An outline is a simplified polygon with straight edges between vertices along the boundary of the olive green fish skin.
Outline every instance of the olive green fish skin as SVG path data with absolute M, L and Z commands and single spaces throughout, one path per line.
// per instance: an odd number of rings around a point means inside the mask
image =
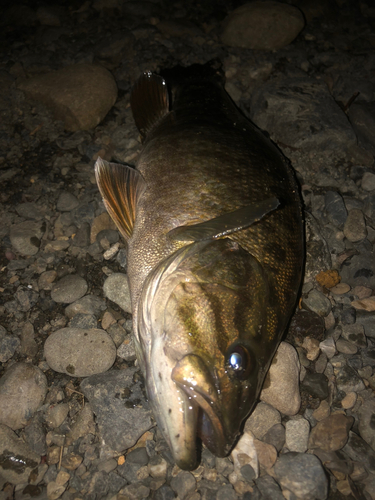
M 172 110 L 148 133 L 136 167 L 146 182 L 147 188 L 139 201 L 132 235 L 128 242 L 128 273 L 131 291 L 137 354 L 145 375 L 149 399 L 159 426 L 170 445 L 177 463 L 183 468 L 192 469 L 197 466 L 196 439 L 199 435 L 212 452 L 221 457 L 229 453 L 239 435 L 241 424 L 254 406 L 271 361 L 294 309 L 301 280 L 303 264 L 303 222 L 300 196 L 294 173 L 276 147 L 239 112 L 220 85 L 209 80 L 178 85 L 173 89 Z M 167 234 L 176 227 L 200 223 L 274 197 L 280 202 L 280 206 L 249 227 L 232 233 L 224 238 L 203 242 L 175 241 Z M 244 346 L 249 354 L 247 376 L 239 377 L 228 368 L 228 352 L 235 345 Z

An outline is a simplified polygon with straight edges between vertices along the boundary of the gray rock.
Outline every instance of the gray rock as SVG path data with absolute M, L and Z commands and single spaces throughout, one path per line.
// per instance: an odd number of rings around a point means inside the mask
M 6 371 L 0 380 L 0 423 L 4 424 L 14 430 L 24 427 L 28 421 L 42 404 L 46 395 L 47 389 L 47 379 L 40 369 L 30 364 L 22 363 L 15 363 Z
M 338 148 L 345 148 L 356 143 L 356 137 L 344 113 L 332 98 L 325 84 L 316 80 L 303 77 L 299 78 L 281 78 L 269 81 L 254 92 L 251 101 L 251 118 L 258 127 L 269 132 L 274 141 L 293 148 L 302 148 L 306 151 L 327 148 L 333 149 Z
M 359 423 L 358 428 L 360 435 L 372 448 L 375 452 L 375 398 L 371 398 L 363 402 L 363 403 L 359 410 Z
M 51 334 L 45 342 L 44 351 L 47 363 L 55 371 L 75 377 L 84 377 L 104 372 L 108 370 L 114 363 L 116 356 L 116 348 L 111 338 L 104 330 L 96 329 L 63 328 Z
M 351 325 L 344 325 L 342 329 L 342 337 L 353 344 L 359 347 L 367 347 L 367 342 L 366 337 L 364 332 L 365 330 L 363 325 L 359 323 L 356 323 Z
M 7 481 L 15 485 L 27 483 L 31 472 L 37 467 L 40 461 L 39 455 L 33 451 L 8 427 L 6 425 L 0 424 L 0 454 L 1 458 L 0 465 L 0 472 L 2 477 Z
M 298 498 L 302 498 L 305 500 L 326 500 L 328 492 L 328 480 L 324 471 L 322 464 L 316 456 L 312 455 L 297 453 L 288 453 L 279 457 L 274 467 L 275 474 L 276 478 L 283 490 L 290 492 Z
M 375 312 L 361 311 L 357 311 L 356 318 L 357 316 L 357 324 L 361 326 L 364 330 L 365 336 L 371 338 L 375 338 Z M 367 342 L 366 340 L 366 344 L 367 346 Z
M 275 424 L 281 424 L 281 417 L 279 412 L 271 406 L 263 402 L 259 402 L 246 422 L 245 427 L 245 432 L 251 431 L 257 439 L 261 439 Z
M 19 309 L 24 312 L 26 312 L 30 310 L 37 302 L 39 298 L 39 294 L 35 291 L 31 289 L 25 288 L 22 286 L 20 286 L 15 294 L 15 298 L 18 300 L 19 304 Z
M 301 11 L 293 6 L 268 0 L 264 2 L 256 1 L 250 3 L 246 3 L 231 12 L 224 22 L 224 29 L 222 35 L 222 41 L 229 46 L 241 47 L 251 49 L 270 50 L 279 49 L 292 42 L 304 26 L 304 19 Z
M 365 172 L 363 175 L 361 182 L 361 186 L 365 191 L 372 192 L 375 190 L 375 174 L 371 172 Z
M 328 380 L 326 376 L 321 373 L 317 373 L 307 372 L 303 380 L 302 384 L 302 388 L 312 396 L 323 400 L 327 398 L 329 394 L 328 387 Z
M 51 293 L 51 297 L 55 302 L 71 304 L 79 299 L 84 296 L 87 291 L 88 287 L 87 283 L 84 279 L 77 275 L 67 275 L 54 284 Z
M 122 273 L 113 273 L 106 279 L 104 283 L 103 288 L 104 293 L 107 298 L 114 302 L 126 312 L 130 313 L 132 312 L 130 294 L 128 280 L 126 275 Z
M 152 426 L 151 416 L 139 382 L 137 378 L 135 368 L 130 368 L 125 370 L 108 372 L 104 374 L 96 375 L 87 378 L 81 384 L 81 389 L 90 402 L 97 419 L 101 438 L 102 453 L 109 457 L 114 456 L 133 446 L 140 436 Z
M 349 118 L 353 128 L 357 135 L 359 143 L 360 144 L 374 155 L 375 153 L 375 142 L 374 138 L 375 134 L 375 102 L 355 102 L 350 106 L 349 113 Z
M 281 423 L 274 425 L 266 432 L 262 438 L 262 442 L 263 441 L 274 446 L 278 452 L 282 449 L 285 443 L 285 433 L 286 435 L 285 427 Z
M 16 208 L 17 213 L 22 217 L 24 217 L 27 219 L 41 220 L 44 216 L 45 211 L 43 208 L 39 207 L 34 203 L 30 202 L 19 204 Z
M 294 420 L 289 420 L 285 425 L 285 444 L 289 451 L 294 452 L 299 452 L 304 453 L 308 448 L 308 444 L 310 429 L 310 424 L 305 418 L 299 418 Z
M 334 191 L 328 191 L 325 195 L 325 208 L 329 219 L 333 224 L 339 228 L 343 229 L 347 216 L 347 212 L 344 201 L 341 195 Z
M 10 229 L 10 240 L 14 249 L 22 255 L 34 255 L 38 253 L 42 237 L 46 230 L 46 223 L 42 221 L 37 222 L 27 221 L 18 224 L 12 225 Z
M 256 485 L 260 492 L 264 500 L 268 499 L 277 500 L 284 500 L 285 498 L 282 493 L 280 487 L 272 477 L 268 475 L 264 475 L 256 480 Z
M 6 336 L 0 339 L 0 362 L 4 363 L 11 359 L 20 345 L 21 343 L 18 337 L 11 335 L 6 335 Z
M 28 422 L 24 430 L 24 434 L 26 441 L 29 446 L 37 455 L 42 456 L 47 455 L 46 433 L 43 425 L 44 421 L 40 412 L 37 412 Z
M 261 401 L 268 403 L 281 412 L 286 415 L 293 415 L 298 412 L 300 405 L 299 380 L 300 363 L 295 349 L 288 342 L 281 342 L 279 347 L 273 360 L 262 389 L 260 396 Z
M 115 102 L 117 97 L 117 88 L 114 78 L 108 70 L 100 66 L 85 64 L 77 64 L 75 65 L 67 66 L 57 71 L 32 77 L 18 84 L 18 88 L 24 92 L 30 98 L 44 103 L 52 112 L 56 119 L 64 122 L 66 130 L 73 132 L 79 130 L 87 130 L 96 127 L 104 118 Z
M 49 427 L 53 429 L 57 428 L 63 423 L 69 412 L 69 405 L 66 403 L 61 403 L 54 406 L 50 406 L 46 414 L 45 419 Z
M 98 324 L 98 322 L 95 316 L 94 315 L 78 313 L 71 319 L 69 323 L 69 327 L 74 328 L 84 329 L 88 329 L 97 328 Z
M 90 242 L 90 224 L 87 222 L 83 222 L 79 228 L 76 231 L 73 238 L 73 245 L 82 248 L 89 246 Z
M 102 298 L 92 295 L 86 295 L 67 306 L 65 310 L 65 314 L 69 319 L 73 318 L 77 314 L 93 315 L 99 317 L 102 311 L 104 311 L 107 307 L 105 302 Z
M 324 317 L 328 316 L 328 315 L 332 308 L 331 303 L 325 295 L 319 291 L 314 289 L 309 292 L 308 297 L 303 297 L 302 301 L 302 305 L 306 308 L 314 312 L 320 316 Z
M 231 485 L 223 485 L 225 486 L 221 486 L 216 495 L 216 500 L 237 500 L 237 495 L 235 491 Z
M 60 195 L 57 202 L 56 209 L 61 212 L 69 212 L 76 208 L 79 204 L 79 201 L 72 193 L 65 191 L 60 194 Z
M 348 365 L 345 365 L 339 368 L 333 370 L 334 371 L 336 378 L 337 387 L 343 391 L 347 394 L 351 392 L 358 392 L 364 389 L 365 387 L 363 382 L 354 369 Z
M 368 471 L 374 473 L 375 471 L 375 452 L 370 446 L 370 445 L 354 432 L 350 431 L 348 441 L 344 447 L 343 446 L 343 451 L 354 461 L 362 462 Z
M 172 478 L 170 484 L 171 488 L 175 491 L 178 497 L 182 500 L 195 490 L 196 486 L 196 480 L 194 476 L 190 472 L 186 471 L 182 471 L 176 476 Z

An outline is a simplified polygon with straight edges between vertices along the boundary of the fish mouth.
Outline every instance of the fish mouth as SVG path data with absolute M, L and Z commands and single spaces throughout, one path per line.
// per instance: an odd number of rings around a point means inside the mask
M 191 470 L 198 465 L 196 454 L 196 438 L 199 437 L 206 446 L 215 456 L 222 457 L 228 455 L 238 432 L 236 424 L 230 428 L 225 420 L 221 407 L 220 392 L 215 386 L 214 380 L 204 362 L 198 355 L 188 354 L 177 363 L 172 372 L 171 378 L 186 396 L 185 406 L 190 410 L 190 421 L 185 424 L 185 432 L 193 439 L 192 432 L 195 432 L 194 449 L 190 446 L 189 448 L 175 450 L 172 441 L 172 446 L 177 464 L 180 468 Z M 238 420 L 234 417 L 232 423 Z

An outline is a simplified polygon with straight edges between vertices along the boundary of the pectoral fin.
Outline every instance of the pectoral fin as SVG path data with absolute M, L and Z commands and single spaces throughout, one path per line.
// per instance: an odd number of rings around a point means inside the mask
M 261 219 L 266 215 L 276 209 L 280 204 L 279 200 L 273 197 L 246 207 L 241 208 L 235 211 L 204 222 L 188 226 L 180 226 L 170 231 L 168 235 L 172 240 L 179 241 L 201 241 L 209 239 L 213 239 L 223 237 L 229 234 L 240 231 L 250 226 Z
M 107 162 L 99 157 L 95 165 L 95 174 L 97 183 L 106 209 L 125 239 L 127 239 L 131 236 L 134 224 L 136 212 L 136 206 L 139 199 L 146 187 L 146 183 L 140 173 L 135 169 L 125 165 Z

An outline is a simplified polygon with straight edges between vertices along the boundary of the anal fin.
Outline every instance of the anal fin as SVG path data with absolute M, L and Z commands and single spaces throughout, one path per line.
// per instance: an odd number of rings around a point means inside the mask
M 201 241 L 223 237 L 235 232 L 243 230 L 262 219 L 264 216 L 278 208 L 280 203 L 276 196 L 253 204 L 204 222 L 188 226 L 182 226 L 175 228 L 168 233 L 169 238 L 175 241 Z
M 95 173 L 97 184 L 107 211 L 126 240 L 131 236 L 135 219 L 137 202 L 144 191 L 146 187 L 146 183 L 140 173 L 135 169 L 125 165 L 107 162 L 99 157 L 95 165 Z

